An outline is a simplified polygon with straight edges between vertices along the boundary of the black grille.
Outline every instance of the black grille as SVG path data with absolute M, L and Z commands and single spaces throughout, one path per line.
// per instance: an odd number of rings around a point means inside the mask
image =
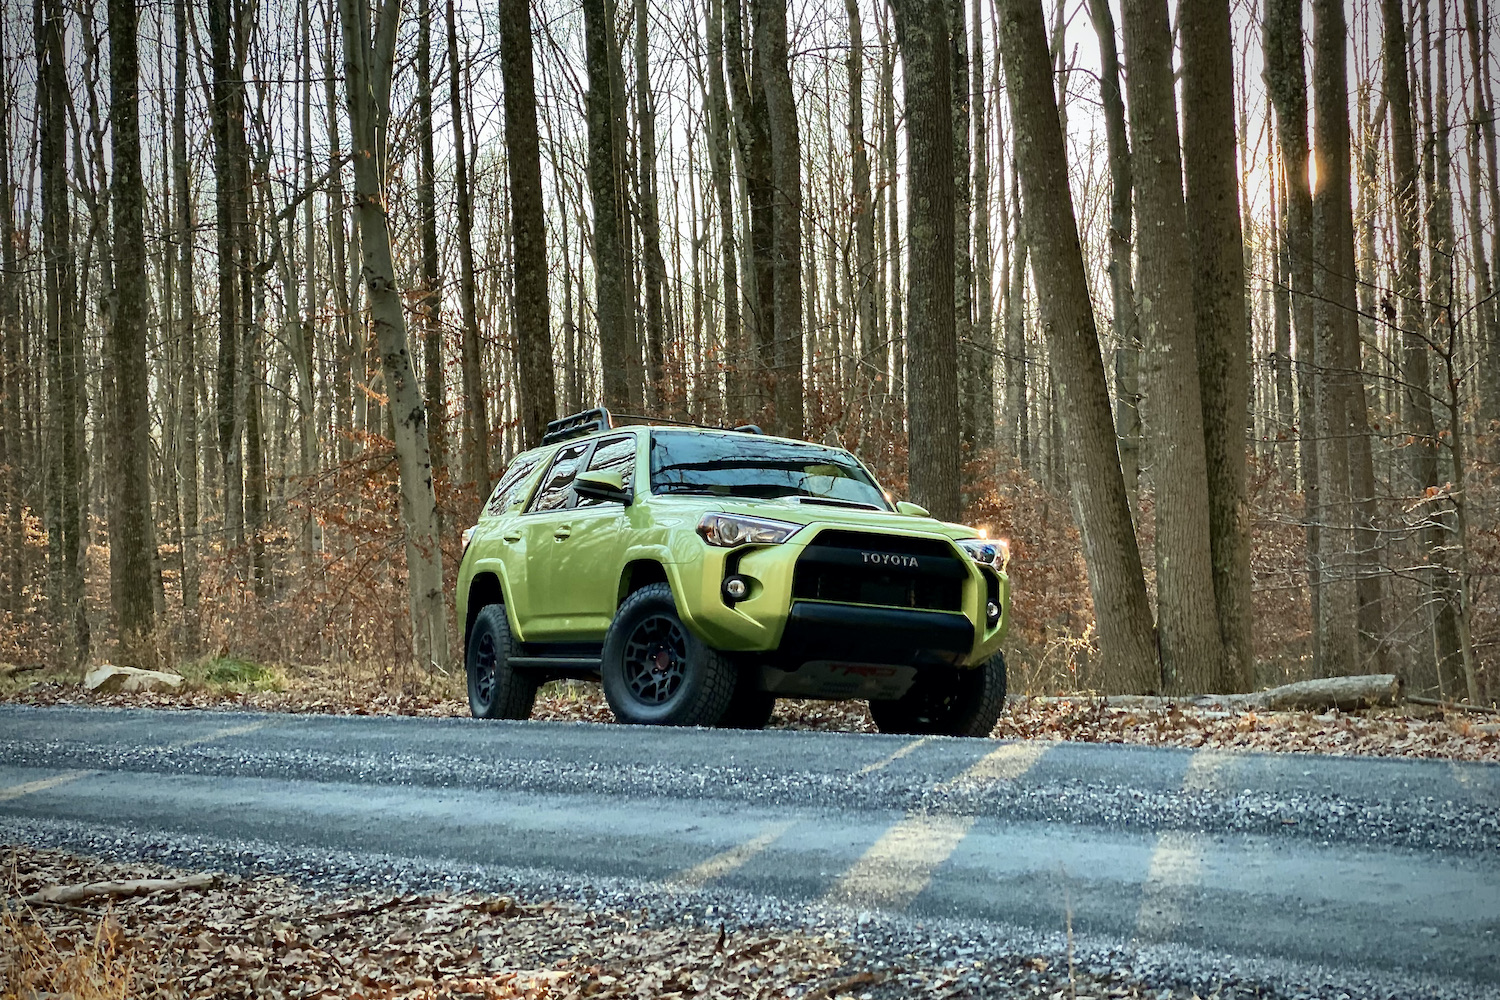
M 962 586 L 968 570 L 949 544 L 938 540 L 845 531 L 825 531 L 818 535 L 799 558 L 793 581 L 793 596 L 797 599 L 927 610 L 958 611 L 962 608 Z

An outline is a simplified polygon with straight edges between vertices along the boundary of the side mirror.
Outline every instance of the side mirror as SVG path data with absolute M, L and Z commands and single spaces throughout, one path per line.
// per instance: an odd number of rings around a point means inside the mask
M 633 502 L 633 492 L 625 486 L 622 475 L 618 471 L 595 470 L 581 473 L 575 479 L 574 488 L 577 494 L 581 497 L 608 503 L 619 503 L 628 507 Z
M 896 505 L 897 512 L 901 514 L 918 517 L 929 517 L 930 513 L 927 509 L 917 504 L 907 501 L 898 501 Z

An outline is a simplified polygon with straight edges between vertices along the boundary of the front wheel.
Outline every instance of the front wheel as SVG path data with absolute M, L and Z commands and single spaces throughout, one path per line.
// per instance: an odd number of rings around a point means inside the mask
M 930 668 L 920 671 L 915 682 L 902 698 L 890 700 L 871 700 L 869 705 L 872 718 L 881 732 L 916 735 L 989 736 L 1004 708 L 1007 682 L 1006 664 L 1002 653 L 997 652 L 982 664 L 966 668 Z
M 471 713 L 475 718 L 496 719 L 529 719 L 539 686 L 533 677 L 512 667 L 509 660 L 516 652 L 504 606 L 490 603 L 479 611 L 472 628 L 466 653 L 467 688 Z
M 711 648 L 689 630 L 677 614 L 670 586 L 664 583 L 646 586 L 626 599 L 615 616 L 605 639 L 601 666 L 602 684 L 606 700 L 617 719 L 623 723 L 689 726 L 710 726 L 720 721 L 731 702 L 736 682 L 736 668 L 726 656 Z

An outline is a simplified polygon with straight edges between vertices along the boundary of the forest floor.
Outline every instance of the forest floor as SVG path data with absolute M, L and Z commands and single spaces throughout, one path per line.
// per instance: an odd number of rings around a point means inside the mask
M 518 998 L 544 1000 L 581 997 L 824 998 L 845 997 L 1157 997 L 1176 994 L 1043 958 L 947 964 L 913 955 L 899 964 L 866 961 L 850 940 L 652 916 L 647 910 L 619 911 L 464 892 L 392 894 L 355 887 L 316 892 L 283 877 L 220 875 L 211 886 L 123 898 L 97 896 L 77 904 L 27 903 L 21 898 L 50 886 L 180 877 L 188 873 L 149 863 L 114 863 L 55 850 L 13 845 L 0 849 L 4 902 L 0 904 L 0 1000 L 67 996 L 77 1000 L 160 997 Z
M 1222 711 L 1181 704 L 1159 709 L 1112 706 L 1087 693 L 1048 697 L 1013 696 L 992 735 L 998 738 L 1216 748 L 1232 750 L 1430 758 L 1500 762 L 1500 717 L 1412 704 L 1353 713 Z M 0 702 L 37 705 L 68 704 L 161 708 L 184 708 L 370 715 L 467 716 L 462 676 L 422 675 L 340 666 L 270 667 L 232 659 L 212 659 L 178 666 L 188 682 L 173 692 L 100 694 L 83 690 L 75 674 L 39 670 L 0 672 Z M 875 732 L 864 703 L 783 700 L 779 701 L 769 728 L 833 731 Z M 562 721 L 613 722 L 598 683 L 561 682 L 545 686 L 538 699 L 532 718 Z

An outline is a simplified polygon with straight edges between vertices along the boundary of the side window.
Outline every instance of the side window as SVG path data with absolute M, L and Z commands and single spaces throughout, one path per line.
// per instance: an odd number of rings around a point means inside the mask
M 622 478 L 624 486 L 628 489 L 632 488 L 637 450 L 636 438 L 634 434 L 601 439 L 597 444 L 588 465 L 588 471 L 609 471 L 618 472 Z M 577 507 L 599 506 L 603 502 L 579 497 L 577 501 Z
M 540 487 L 530 507 L 528 512 L 545 512 L 563 509 L 567 507 L 574 478 L 581 469 L 583 460 L 593 446 L 592 440 L 568 445 L 559 450 L 552 464 L 544 476 Z
M 503 474 L 492 495 L 486 509 L 489 515 L 498 515 L 516 510 L 523 504 L 526 496 L 526 488 L 530 482 L 530 475 L 545 456 L 545 452 L 520 455 Z

